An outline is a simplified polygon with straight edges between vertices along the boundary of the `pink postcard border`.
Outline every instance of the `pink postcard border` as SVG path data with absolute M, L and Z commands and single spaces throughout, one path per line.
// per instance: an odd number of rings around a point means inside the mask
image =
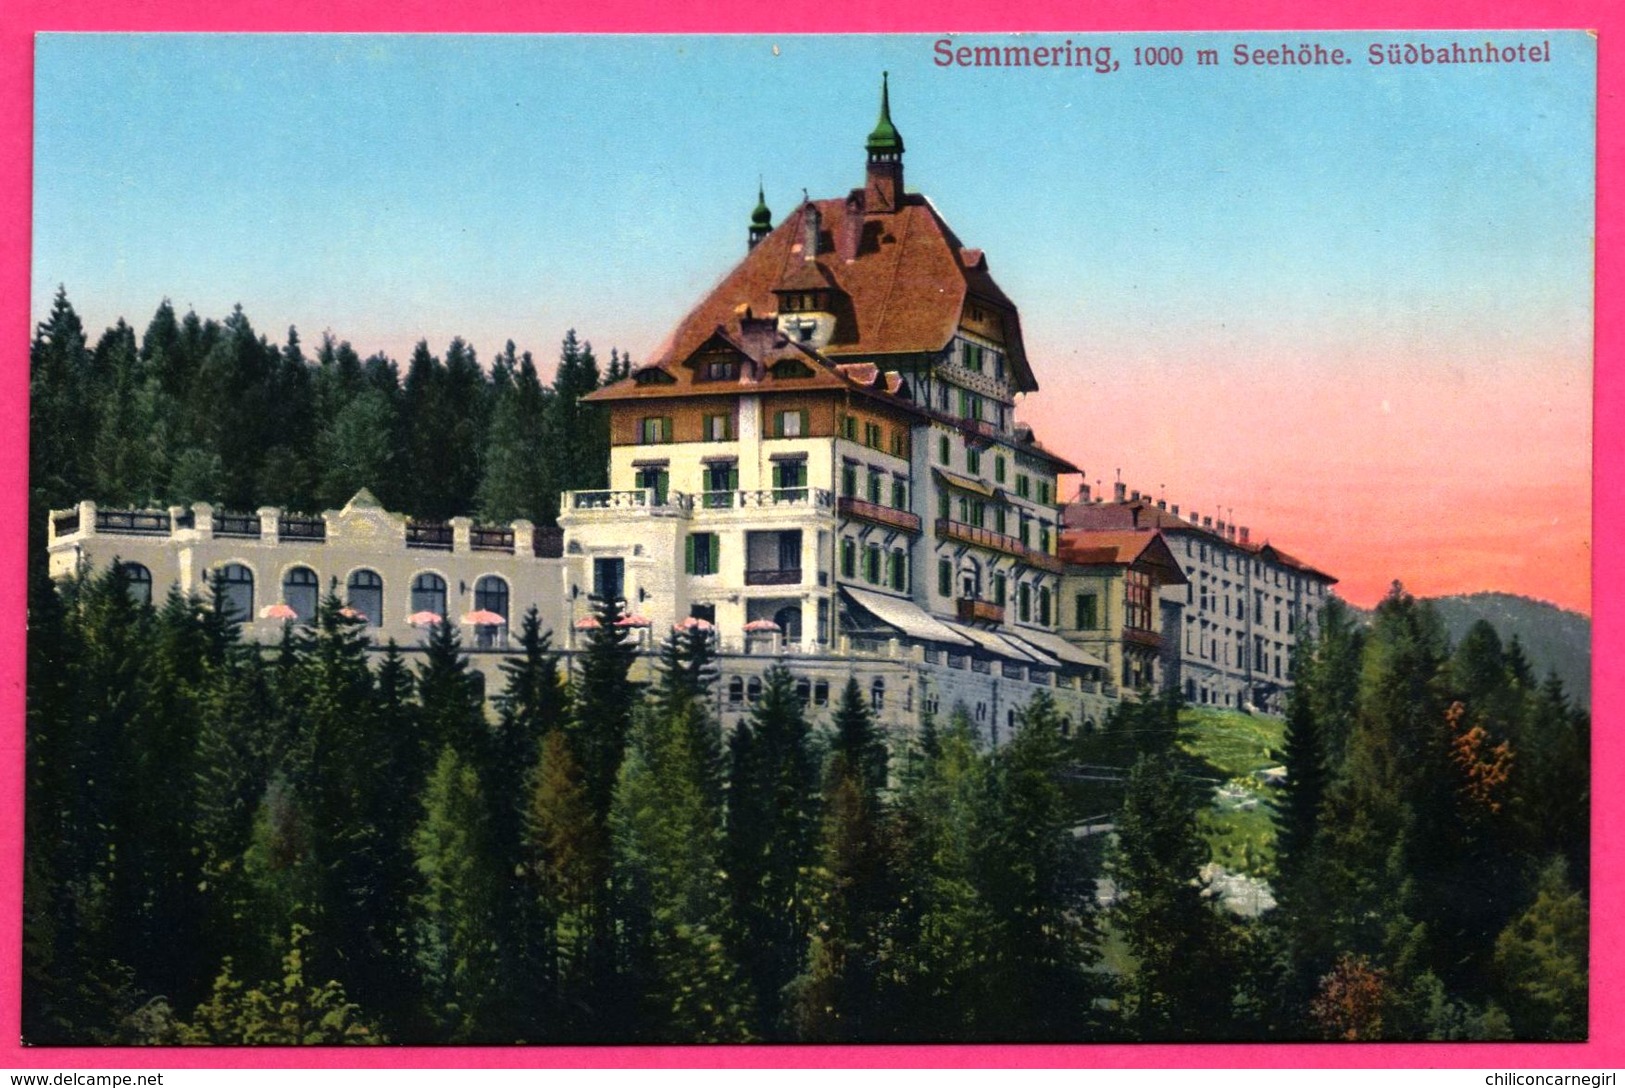
M 1620 200 L 1625 134 L 1620 122 L 1625 72 L 1611 33 L 1625 30 L 1625 7 L 1603 0 L 1384 0 L 1303 5 L 1272 0 L 1097 0 L 1084 6 L 1020 0 L 994 12 L 978 0 L 819 3 L 817 27 L 842 33 L 1047 30 L 1082 30 L 1593 29 L 1599 37 L 1593 524 L 1594 734 L 1592 1040 L 1584 1044 L 1362 1044 L 666 1047 L 287 1049 L 24 1049 L 18 1044 L 21 937 L 25 535 L 32 112 L 33 36 L 37 31 L 691 33 L 793 33 L 800 19 L 778 20 L 766 5 L 729 0 L 696 7 L 664 5 L 657 0 L 611 0 L 565 16 L 538 2 L 407 0 L 16 0 L 0 6 L 0 433 L 11 435 L 0 461 L 0 585 L 11 585 L 14 606 L 0 615 L 0 1068 L 439 1067 L 499 1068 L 808 1067 L 1346 1067 L 1625 1067 L 1624 925 L 1608 909 L 1625 901 L 1625 803 L 1603 784 L 1619 779 L 1625 752 L 1613 730 L 1625 695 L 1625 678 L 1610 657 L 1625 646 L 1625 614 L 1615 593 L 1625 557 L 1619 534 L 1594 531 L 1625 521 L 1625 494 L 1619 486 L 1625 455 L 1625 373 L 1618 361 L 1622 341 L 1619 258 L 1625 219 Z

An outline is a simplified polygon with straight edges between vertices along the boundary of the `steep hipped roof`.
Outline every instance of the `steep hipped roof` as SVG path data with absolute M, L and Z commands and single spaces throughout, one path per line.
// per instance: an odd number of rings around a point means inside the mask
M 1154 573 L 1163 584 L 1182 585 L 1187 581 L 1176 558 L 1158 530 L 1102 530 L 1094 531 L 1067 528 L 1060 535 L 1058 554 L 1067 564 L 1075 566 L 1122 566 Z
M 940 351 L 952 341 L 969 298 L 1002 315 L 1014 388 L 1026 392 L 1038 388 L 1024 354 L 1016 309 L 991 276 L 982 252 L 965 248 L 925 197 L 908 193 L 894 213 L 865 214 L 862 190 L 855 190 L 849 197 L 806 202 L 743 258 L 684 320 L 655 356 L 661 364 L 685 359 L 720 327 L 737 335 L 741 313 L 775 314 L 778 304 L 773 290 L 784 283 L 808 279 L 807 264 L 816 263 L 820 280 L 834 284 L 844 294 L 851 321 L 838 323 L 835 339 L 822 350 L 830 358 L 870 357 Z M 804 221 L 809 207 L 815 208 L 820 228 L 815 262 L 804 260 Z

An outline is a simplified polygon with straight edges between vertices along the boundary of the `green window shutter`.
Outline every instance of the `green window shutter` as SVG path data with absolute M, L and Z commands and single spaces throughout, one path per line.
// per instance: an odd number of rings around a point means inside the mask
M 938 574 L 939 578 L 939 595 L 947 597 L 952 595 L 952 569 L 948 560 L 939 560 Z
M 692 574 L 696 573 L 695 568 L 695 539 L 693 534 L 689 534 L 686 538 L 685 573 Z
M 737 466 L 730 466 L 728 470 L 728 489 L 735 492 L 738 488 L 738 471 Z
M 716 573 L 720 571 L 720 534 L 712 533 L 710 536 L 710 573 Z
M 771 475 L 773 488 L 777 489 L 782 487 L 782 464 L 775 462 L 772 466 Z
M 810 413 L 808 409 L 801 409 L 799 412 L 799 421 L 800 425 L 799 430 L 800 435 L 804 437 L 807 436 L 810 430 Z

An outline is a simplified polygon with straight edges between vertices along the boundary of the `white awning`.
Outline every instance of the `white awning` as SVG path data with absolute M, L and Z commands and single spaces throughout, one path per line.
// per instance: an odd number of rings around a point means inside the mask
M 967 637 L 989 653 L 1008 660 L 1029 664 L 1044 664 L 1036 658 L 1020 649 L 1010 641 L 992 632 L 968 625 L 952 624 L 954 630 Z
M 1029 641 L 1017 634 L 1015 630 L 1005 628 L 1000 631 L 1000 637 L 1011 643 L 1034 659 L 1038 664 L 1046 668 L 1057 669 L 1062 666 L 1062 662 L 1039 649 Z
M 1069 664 L 1099 668 L 1109 668 L 1108 663 L 1097 656 L 1051 633 L 1019 627 L 1015 633 L 1018 638 L 1031 643 L 1035 647 Z
M 843 586 L 842 590 L 856 604 L 884 623 L 896 628 L 909 637 L 964 646 L 973 644 L 970 640 L 935 618 L 910 601 L 864 590 Z

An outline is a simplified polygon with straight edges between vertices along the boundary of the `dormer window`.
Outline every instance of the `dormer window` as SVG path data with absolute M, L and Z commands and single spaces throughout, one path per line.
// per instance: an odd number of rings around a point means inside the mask
M 665 385 L 674 384 L 676 380 L 673 376 L 656 367 L 650 367 L 636 373 L 633 377 L 634 383 L 639 386 Z
M 738 362 L 733 361 L 711 361 L 706 364 L 704 375 L 706 380 L 716 381 L 737 379 L 739 372 Z
M 785 359 L 773 365 L 771 369 L 772 376 L 776 379 L 787 379 L 808 378 L 813 376 L 813 371 L 807 365 L 796 359 Z

